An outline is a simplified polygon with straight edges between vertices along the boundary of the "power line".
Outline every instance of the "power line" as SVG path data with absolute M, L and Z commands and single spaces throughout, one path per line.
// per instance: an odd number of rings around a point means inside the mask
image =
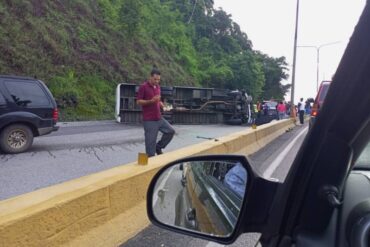
M 198 0 L 195 0 L 195 1 L 191 15 L 189 18 L 188 22 L 186 23 L 189 24 L 191 22 L 193 15 L 195 11 L 195 8 L 197 4 Z

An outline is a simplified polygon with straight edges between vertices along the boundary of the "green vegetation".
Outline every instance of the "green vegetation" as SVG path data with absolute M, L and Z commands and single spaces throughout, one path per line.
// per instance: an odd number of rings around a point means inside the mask
M 75 120 L 113 118 L 115 90 L 117 83 L 139 83 L 147 77 L 153 65 L 157 66 L 162 72 L 162 84 L 212 87 L 236 89 L 244 89 L 256 99 L 281 99 L 290 86 L 281 86 L 281 80 L 287 78 L 285 57 L 273 58 L 252 49 L 252 43 L 247 36 L 225 11 L 214 9 L 212 0 L 199 1 L 195 0 L 79 0 L 71 1 L 9 0 L 0 2 L 0 74 L 9 74 L 35 76 L 46 82 L 58 102 L 63 120 Z

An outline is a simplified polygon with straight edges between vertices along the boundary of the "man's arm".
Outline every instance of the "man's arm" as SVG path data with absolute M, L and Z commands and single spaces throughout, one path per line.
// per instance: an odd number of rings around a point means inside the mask
M 145 100 L 139 99 L 141 100 L 137 100 L 137 104 L 143 106 L 148 105 L 154 103 L 153 99 L 149 100 Z
M 137 100 L 137 104 L 142 105 L 140 106 L 144 106 L 152 104 L 157 102 L 160 101 L 160 95 L 158 95 L 154 96 L 152 99 L 148 100 L 140 99 Z

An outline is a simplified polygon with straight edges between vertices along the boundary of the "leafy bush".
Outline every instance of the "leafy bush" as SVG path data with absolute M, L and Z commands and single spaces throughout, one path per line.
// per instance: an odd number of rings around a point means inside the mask
M 114 102 L 114 88 L 110 84 L 110 83 L 98 77 L 100 76 L 86 75 L 76 76 L 74 72 L 71 71 L 64 76 L 59 76 L 52 78 L 48 85 L 56 100 L 61 112 L 61 120 L 76 120 L 97 119 L 112 118 L 113 116 Z

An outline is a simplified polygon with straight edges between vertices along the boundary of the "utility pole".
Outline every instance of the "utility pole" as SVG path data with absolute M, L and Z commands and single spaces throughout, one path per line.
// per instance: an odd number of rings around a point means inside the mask
M 295 78 L 296 60 L 297 43 L 298 29 L 299 11 L 299 0 L 297 0 L 296 15 L 295 29 L 294 44 L 293 59 L 292 70 L 292 74 L 291 93 L 291 108 L 290 115 L 292 116 L 290 117 L 295 119 L 296 114 L 295 113 L 294 95 L 295 91 Z

